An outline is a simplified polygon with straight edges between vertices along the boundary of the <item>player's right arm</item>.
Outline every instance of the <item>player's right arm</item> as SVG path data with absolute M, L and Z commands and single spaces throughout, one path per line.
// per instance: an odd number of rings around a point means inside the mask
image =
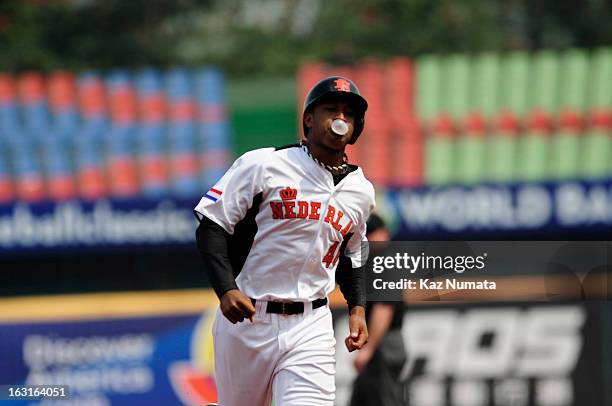
M 221 310 L 225 317 L 233 323 L 240 322 L 247 318 L 252 319 L 255 309 L 250 299 L 239 290 L 236 284 L 228 254 L 228 238 L 234 231 L 234 226 L 245 216 L 253 201 L 254 196 L 263 191 L 263 168 L 262 164 L 272 149 L 259 149 L 247 153 L 236 160 L 232 166 L 219 181 L 202 198 L 193 211 L 201 222 L 196 232 L 198 247 L 203 258 L 212 286 L 220 300 Z
M 255 310 L 250 299 L 239 290 L 234 278 L 228 254 L 228 242 L 229 234 L 224 229 L 204 215 L 196 231 L 196 237 L 198 248 L 202 257 L 212 286 L 220 301 L 220 308 L 225 317 L 232 323 L 241 322 L 246 318 L 252 319 Z

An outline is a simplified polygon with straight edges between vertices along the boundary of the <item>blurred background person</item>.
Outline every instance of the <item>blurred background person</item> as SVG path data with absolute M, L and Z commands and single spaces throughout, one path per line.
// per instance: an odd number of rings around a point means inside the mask
M 404 384 L 400 381 L 399 376 L 406 359 L 406 354 L 401 332 L 404 309 L 404 303 L 402 291 L 397 291 L 397 297 L 393 301 L 383 302 L 368 301 L 366 308 L 366 317 L 369 333 L 368 342 L 354 358 L 354 365 L 359 374 L 353 383 L 353 391 L 350 406 L 399 406 L 407 404 Z M 384 242 L 390 240 L 390 233 L 383 220 L 377 213 L 372 213 L 367 222 L 367 235 L 368 241 L 376 243 L 371 248 L 371 255 L 375 255 L 381 246 L 375 242 Z

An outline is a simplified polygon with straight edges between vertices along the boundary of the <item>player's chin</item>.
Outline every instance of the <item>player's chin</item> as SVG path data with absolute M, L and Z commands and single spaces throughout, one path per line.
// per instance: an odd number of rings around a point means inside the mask
M 344 149 L 350 139 L 350 137 L 346 135 L 341 136 L 334 133 L 330 131 L 327 135 L 326 139 L 326 143 L 329 148 L 340 150 Z

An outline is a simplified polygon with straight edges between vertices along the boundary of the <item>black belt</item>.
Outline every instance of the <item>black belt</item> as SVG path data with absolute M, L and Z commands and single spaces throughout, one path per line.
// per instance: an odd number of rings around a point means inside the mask
M 304 302 L 280 302 L 268 301 L 266 307 L 266 313 L 271 313 L 289 315 L 302 314 L 304 311 Z M 316 309 L 326 305 L 328 302 L 328 298 L 324 298 L 320 299 L 317 299 L 312 302 L 312 310 Z M 255 305 L 256 299 L 251 299 L 253 305 Z

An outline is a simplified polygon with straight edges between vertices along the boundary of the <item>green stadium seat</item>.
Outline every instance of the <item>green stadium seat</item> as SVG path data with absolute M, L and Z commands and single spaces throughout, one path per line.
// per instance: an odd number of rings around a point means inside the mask
M 453 149 L 452 142 L 447 136 L 448 134 L 435 129 L 444 120 L 442 100 L 444 95 L 442 81 L 442 62 L 440 57 L 433 55 L 421 57 L 417 62 L 417 110 L 423 121 L 426 136 L 425 143 L 425 155 L 424 178 L 426 183 L 432 185 L 449 184 L 452 180 L 452 157 Z
M 464 70 L 469 73 L 466 81 L 467 93 L 464 97 L 467 103 L 463 112 L 463 131 L 457 142 L 457 162 L 456 172 L 459 182 L 465 184 L 473 184 L 486 180 L 485 168 L 487 149 L 487 137 L 490 123 L 497 109 L 497 96 L 499 69 L 497 54 L 487 53 L 478 55 L 464 65 Z
M 471 110 L 480 112 L 488 119 L 492 119 L 497 112 L 499 107 L 498 99 L 499 91 L 498 85 L 499 85 L 500 66 L 499 55 L 492 53 L 484 53 L 475 57 L 472 66 L 472 79 L 470 89 Z
M 501 70 L 500 85 L 501 92 L 499 100 L 499 108 L 508 110 L 519 117 L 523 117 L 526 115 L 528 106 L 527 102 L 528 98 L 530 61 L 529 55 L 525 52 L 518 51 L 507 54 L 503 59 Z
M 559 87 L 559 101 L 557 113 L 557 129 L 551 140 L 550 174 L 553 179 L 573 179 L 579 176 L 578 168 L 582 126 L 582 119 L 585 111 L 588 86 L 588 77 L 589 59 L 587 54 L 584 50 L 572 49 L 564 52 L 561 56 L 561 61 Z
M 439 112 L 441 107 L 440 98 L 440 79 L 441 75 L 439 57 L 434 55 L 427 55 L 418 59 L 416 64 L 417 78 L 417 111 L 420 117 L 425 123 L 429 124 Z
M 498 94 L 492 99 L 497 101 L 490 105 L 494 108 L 496 125 L 488 139 L 486 167 L 486 179 L 495 182 L 511 182 L 516 180 L 516 159 L 520 119 L 524 116 L 527 109 L 529 58 L 526 53 L 517 51 L 499 57 Z
M 445 57 L 442 61 L 441 93 L 439 93 L 441 109 L 449 114 L 455 122 L 464 119 L 468 113 L 470 81 L 470 60 L 467 55 L 461 54 L 454 54 Z
M 592 179 L 611 178 L 612 174 L 612 48 L 607 48 L 594 50 L 588 76 L 589 80 L 586 103 L 589 126 L 582 139 L 581 155 L 579 161 L 579 173 L 581 177 Z
M 557 109 L 559 77 L 559 58 L 555 52 L 547 50 L 536 53 L 532 58 L 529 73 L 529 90 L 527 110 L 527 129 L 520 141 L 517 164 L 519 181 L 542 181 L 549 178 L 550 142 L 549 136 L 552 129 L 552 118 Z

